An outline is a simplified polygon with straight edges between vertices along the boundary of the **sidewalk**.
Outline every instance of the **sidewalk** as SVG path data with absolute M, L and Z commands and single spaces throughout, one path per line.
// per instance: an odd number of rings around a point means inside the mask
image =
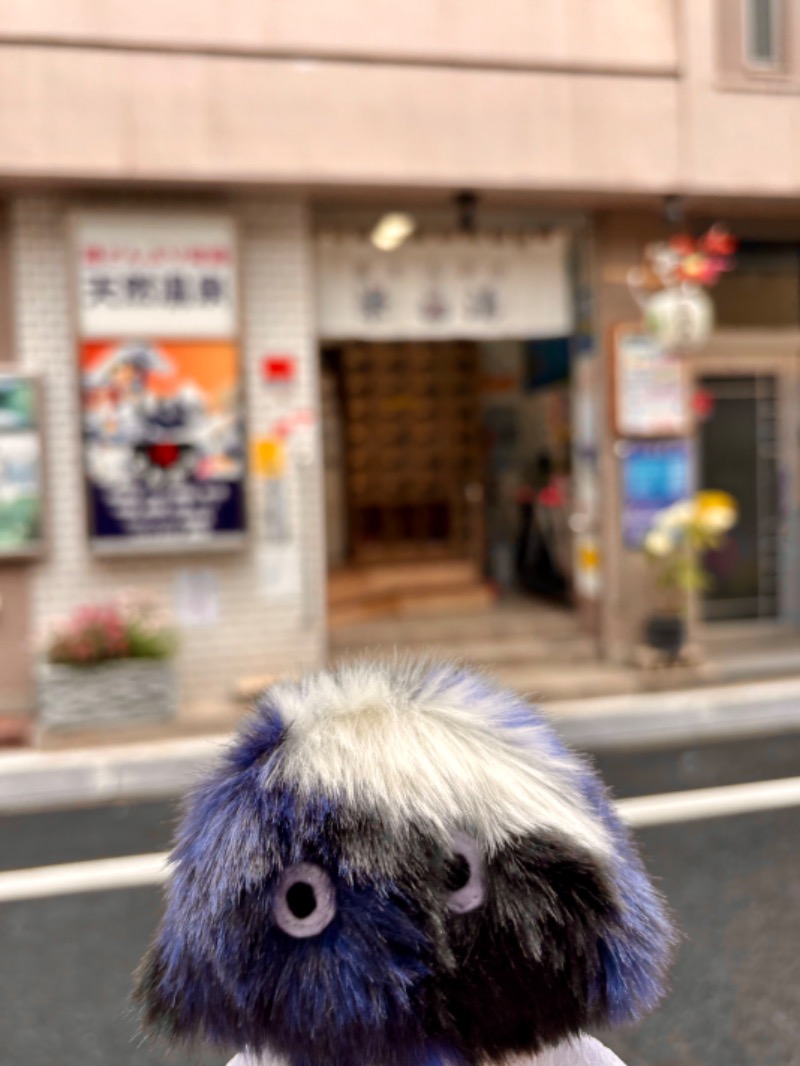
M 575 747 L 595 750 L 695 743 L 714 739 L 800 732 L 800 676 L 787 679 L 648 694 L 624 695 L 544 703 L 544 709 L 564 738 Z M 0 754 L 0 813 L 42 810 L 57 807 L 176 797 L 188 787 L 229 742 L 229 730 L 191 737 L 171 736 L 123 742 L 108 742 L 56 750 L 9 749 Z

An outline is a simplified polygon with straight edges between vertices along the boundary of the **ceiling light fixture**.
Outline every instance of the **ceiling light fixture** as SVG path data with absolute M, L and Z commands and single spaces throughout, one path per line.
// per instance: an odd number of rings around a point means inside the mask
M 370 238 L 373 245 L 383 251 L 392 251 L 398 248 L 412 235 L 416 228 L 416 220 L 409 214 L 398 212 L 384 214 L 378 221 L 371 233 Z

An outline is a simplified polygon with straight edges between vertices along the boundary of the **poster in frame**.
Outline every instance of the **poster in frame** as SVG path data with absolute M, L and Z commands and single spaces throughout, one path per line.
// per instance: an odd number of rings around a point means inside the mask
M 95 551 L 113 553 L 141 550 L 179 550 L 191 547 L 224 548 L 239 546 L 245 533 L 246 447 L 236 346 L 226 341 L 160 341 L 150 340 L 84 341 L 80 348 L 82 434 L 90 537 Z
M 611 387 L 612 423 L 616 436 L 623 438 L 651 439 L 687 436 L 691 431 L 688 373 L 685 357 L 678 353 L 666 351 L 641 324 L 627 323 L 618 325 L 611 330 Z
M 38 376 L 20 372 L 12 367 L 0 367 L 0 560 L 22 560 L 39 558 L 45 550 L 45 506 L 42 390 Z
M 214 213 L 147 210 L 123 211 L 101 209 L 81 211 L 73 219 L 75 278 L 75 323 L 80 383 L 80 408 L 88 534 L 94 554 L 115 555 L 237 550 L 247 542 L 247 459 L 245 413 L 238 333 L 240 315 L 235 222 L 229 217 Z
M 652 529 L 656 517 L 662 510 L 692 495 L 694 480 L 694 449 L 690 440 L 674 439 L 627 441 L 619 445 L 622 479 L 622 528 L 624 546 L 631 550 L 641 550 L 648 532 Z

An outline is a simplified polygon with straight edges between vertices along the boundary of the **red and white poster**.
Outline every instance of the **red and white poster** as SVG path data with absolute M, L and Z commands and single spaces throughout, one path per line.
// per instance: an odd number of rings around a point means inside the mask
M 236 333 L 236 308 L 235 235 L 232 221 L 224 217 L 152 213 L 122 213 L 98 211 L 80 216 L 76 224 L 79 284 L 79 333 L 84 338 L 102 338 L 130 336 L 172 338 L 232 338 Z
M 236 331 L 235 245 L 232 226 L 226 219 L 112 214 L 83 215 L 78 223 L 80 367 L 82 428 L 90 536 L 98 550 L 125 551 L 241 543 L 245 528 L 246 444 Z

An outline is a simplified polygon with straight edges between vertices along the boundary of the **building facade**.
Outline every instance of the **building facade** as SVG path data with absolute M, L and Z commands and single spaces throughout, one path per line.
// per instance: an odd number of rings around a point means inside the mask
M 741 551 L 750 571 L 709 616 L 800 622 L 797 567 L 800 308 L 795 307 L 800 239 L 800 159 L 793 147 L 800 116 L 800 57 L 793 46 L 799 0 L 605 0 L 501 0 L 492 6 L 297 2 L 161 3 L 72 5 L 18 0 L 0 8 L 0 177 L 3 205 L 0 251 L 2 361 L 40 380 L 43 406 L 45 545 L 37 558 L 0 560 L 0 710 L 24 713 L 34 705 L 34 659 L 49 622 L 75 606 L 135 585 L 166 598 L 182 620 L 182 700 L 196 715 L 213 714 L 239 681 L 318 663 L 327 649 L 326 567 L 356 562 L 447 561 L 462 603 L 482 601 L 485 578 L 502 587 L 515 568 L 525 481 L 536 482 L 538 460 L 572 471 L 554 560 L 606 655 L 625 659 L 636 643 L 644 610 L 642 553 L 625 547 L 622 454 L 608 411 L 610 330 L 639 316 L 626 280 L 647 242 L 668 233 L 677 209 L 690 229 L 722 217 L 744 241 L 740 270 L 718 293 L 718 333 L 690 368 L 693 385 L 721 416 L 693 427 L 699 480 L 720 488 L 725 450 L 742 439 L 747 478 L 733 486 L 749 510 Z M 237 392 L 246 442 L 242 542 L 223 551 L 209 539 L 98 551 L 87 494 L 80 220 L 101 217 L 170 230 L 190 218 L 223 220 L 235 232 Z M 390 210 L 410 213 L 419 227 L 404 271 L 384 276 L 368 237 L 376 220 Z M 340 292 L 350 293 L 362 320 L 335 326 Z M 479 324 L 449 316 L 448 300 L 475 309 Z M 528 278 L 519 319 L 499 320 Z M 441 425 L 462 451 L 429 447 Z M 403 403 L 428 412 L 428 425 L 401 419 Z M 386 294 L 406 316 L 386 325 Z M 476 276 L 488 261 L 500 263 L 486 285 Z M 426 398 L 407 383 L 431 383 Z M 424 304 L 426 325 L 411 322 Z

